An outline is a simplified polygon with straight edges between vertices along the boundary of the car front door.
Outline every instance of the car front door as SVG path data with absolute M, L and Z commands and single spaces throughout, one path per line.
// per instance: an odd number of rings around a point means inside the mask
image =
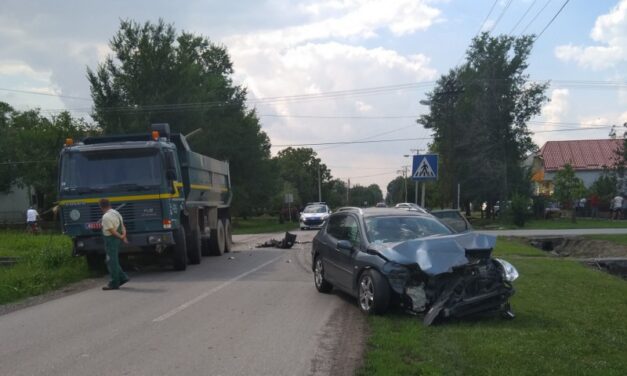
M 354 266 L 354 256 L 362 241 L 357 218 L 350 214 L 341 214 L 332 217 L 327 228 L 328 234 L 328 253 L 326 270 L 332 274 L 333 283 L 338 287 L 348 292 L 352 293 Z M 340 248 L 337 244 L 341 241 L 347 241 L 352 245 L 351 249 Z

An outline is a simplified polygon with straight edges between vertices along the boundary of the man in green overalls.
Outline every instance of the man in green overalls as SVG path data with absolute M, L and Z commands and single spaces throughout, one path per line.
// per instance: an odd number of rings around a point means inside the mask
M 119 247 L 122 242 L 129 244 L 126 235 L 126 231 L 121 214 L 112 208 L 108 199 L 103 198 L 99 201 L 99 205 L 103 213 L 102 222 L 102 233 L 103 231 L 107 267 L 110 274 L 111 281 L 101 289 L 106 290 L 115 290 L 130 280 L 119 264 Z

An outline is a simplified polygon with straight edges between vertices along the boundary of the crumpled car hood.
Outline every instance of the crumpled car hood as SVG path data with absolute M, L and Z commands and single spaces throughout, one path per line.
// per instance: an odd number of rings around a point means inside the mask
M 449 272 L 451 272 L 453 267 L 464 265 L 469 262 L 466 256 L 466 251 L 493 249 L 496 243 L 496 236 L 473 233 L 458 234 L 418 239 L 392 244 L 375 244 L 372 248 L 389 261 L 404 265 L 417 264 L 424 273 L 431 276 Z

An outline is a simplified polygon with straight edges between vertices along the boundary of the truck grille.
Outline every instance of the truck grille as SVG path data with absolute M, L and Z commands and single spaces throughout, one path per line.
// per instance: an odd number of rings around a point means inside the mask
M 136 223 L 140 221 L 161 220 L 162 214 L 161 203 L 158 201 L 135 201 L 137 202 L 115 203 L 112 204 L 113 208 L 119 211 L 123 218 L 126 227 L 128 231 L 133 231 L 136 227 Z M 67 206 L 63 207 L 62 212 L 64 223 L 69 224 L 85 224 L 98 222 L 102 217 L 102 212 L 98 204 Z M 79 220 L 72 220 L 72 210 L 77 210 L 80 214 Z M 98 228 L 92 232 L 101 232 Z M 122 208 L 118 208 L 123 204 Z

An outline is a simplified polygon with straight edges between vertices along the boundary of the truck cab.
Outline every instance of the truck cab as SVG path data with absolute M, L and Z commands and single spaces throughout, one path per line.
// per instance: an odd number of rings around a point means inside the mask
M 60 155 L 59 200 L 63 232 L 72 238 L 74 255 L 86 255 L 89 266 L 94 267 L 102 263 L 104 251 L 100 220 L 102 213 L 97 202 L 102 198 L 107 198 L 115 209 L 122 215 L 127 231 L 129 243 L 121 249 L 121 253 L 156 253 L 172 257 L 175 269 L 184 270 L 188 263 L 197 264 L 203 255 L 224 253 L 229 251 L 231 246 L 230 202 L 231 194 L 228 162 L 219 161 L 191 151 L 184 135 L 171 133 L 167 124 L 159 124 L 152 127 L 152 132 L 145 134 L 89 137 L 76 144 L 68 140 Z

